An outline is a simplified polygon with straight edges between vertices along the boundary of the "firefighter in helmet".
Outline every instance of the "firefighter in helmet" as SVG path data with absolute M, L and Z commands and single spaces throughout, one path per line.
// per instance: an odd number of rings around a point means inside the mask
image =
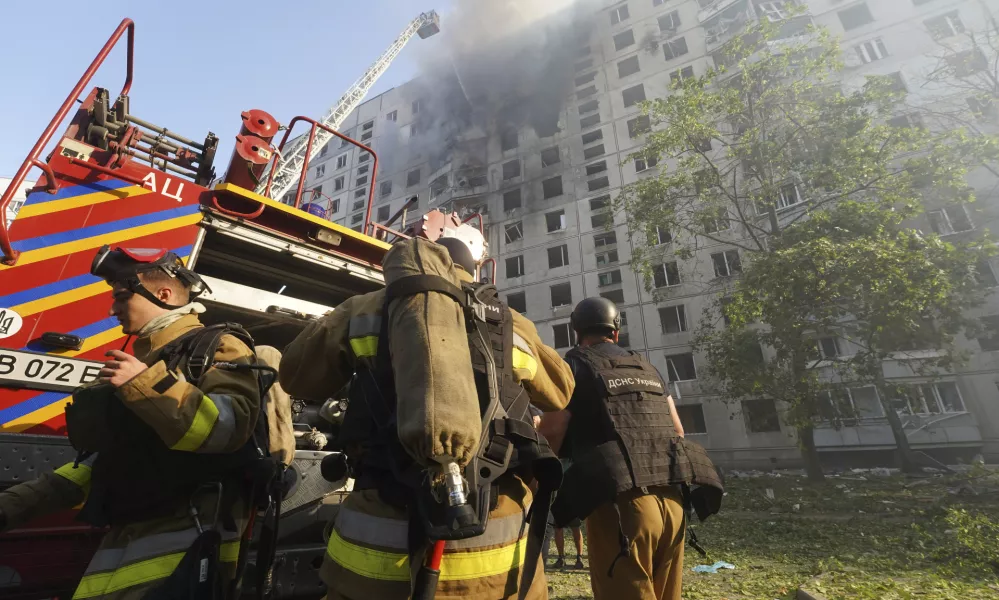
M 206 289 L 205 283 L 172 252 L 161 250 L 102 247 L 93 261 L 90 273 L 103 279 L 113 288 L 110 315 L 118 319 L 124 333 L 134 337 L 133 354 L 111 349 L 97 381 L 74 392 L 73 403 L 67 406 L 67 431 L 71 442 L 80 453 L 76 461 L 0 493 L 0 529 L 11 529 L 45 514 L 84 504 L 79 517 L 97 527 L 110 526 L 76 590 L 74 598 L 100 599 L 191 597 L 210 590 L 204 597 L 221 598 L 226 580 L 233 577 L 248 512 L 243 471 L 248 462 L 248 442 L 256 425 L 261 399 L 256 375 L 249 370 L 203 369 L 193 376 L 190 349 L 180 342 L 200 339 L 202 304 L 192 301 Z M 243 366 L 254 363 L 254 353 L 244 341 L 228 334 L 215 338 L 209 359 Z M 206 568 L 201 582 L 198 576 L 204 558 Z M 215 530 L 207 538 L 202 530 Z
M 586 518 L 591 584 L 595 600 L 680 600 L 685 526 L 685 504 L 691 503 L 702 518 L 717 510 L 721 495 L 721 483 L 704 449 L 683 439 L 683 430 L 667 386 L 656 369 L 640 354 L 617 346 L 622 317 L 613 302 L 602 297 L 586 298 L 575 307 L 570 318 L 578 344 L 566 354 L 578 385 L 566 410 L 544 416 L 540 429 L 560 455 L 572 460 L 552 510 L 557 528 L 577 518 Z
M 355 484 L 336 517 L 321 572 L 330 600 L 403 599 L 410 598 L 415 570 L 421 563 L 426 549 L 413 489 L 406 486 L 385 445 L 375 441 L 380 434 L 370 426 L 375 408 L 394 386 L 381 375 L 380 348 L 387 356 L 387 294 L 393 289 L 391 284 L 385 289 L 353 297 L 307 328 L 286 350 L 280 368 L 281 385 L 293 396 L 321 400 L 353 379 L 345 421 L 337 444 L 348 452 Z M 514 421 L 515 406 L 507 404 L 511 416 L 505 423 L 507 432 L 520 431 L 513 461 L 526 466 L 528 456 L 538 450 L 538 439 L 527 401 L 544 411 L 557 411 L 565 407 L 575 385 L 564 359 L 540 340 L 533 324 L 500 301 L 492 286 L 473 283 L 478 263 L 464 240 L 449 236 L 434 243 L 419 238 L 398 243 L 393 251 L 409 243 L 425 257 L 436 252 L 450 272 L 452 262 L 465 292 L 480 293 L 488 307 L 491 344 L 500 373 L 499 389 L 504 398 L 520 398 L 523 421 Z M 527 599 L 548 598 L 539 549 L 548 510 L 542 510 L 536 555 L 530 556 L 526 518 L 532 502 L 529 470 L 512 468 L 493 482 L 485 531 L 481 535 L 446 544 L 435 597 L 492 600 L 517 598 L 521 586 Z M 482 361 L 466 352 L 449 360 L 471 360 L 478 378 Z M 502 448 L 504 440 L 495 437 L 485 446 Z M 395 360 L 415 360 L 417 350 Z M 391 437 L 398 430 L 396 426 L 383 428 Z M 540 485 L 534 501 L 543 503 Z M 557 459 L 549 452 L 561 477 Z

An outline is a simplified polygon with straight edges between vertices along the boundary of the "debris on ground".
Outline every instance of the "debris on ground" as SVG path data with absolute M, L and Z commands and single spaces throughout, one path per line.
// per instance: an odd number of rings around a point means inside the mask
M 735 570 L 735 565 L 722 561 L 718 561 L 711 565 L 698 565 L 690 569 L 694 572 L 699 573 L 709 573 L 713 574 L 718 572 L 719 569 L 724 569 Z

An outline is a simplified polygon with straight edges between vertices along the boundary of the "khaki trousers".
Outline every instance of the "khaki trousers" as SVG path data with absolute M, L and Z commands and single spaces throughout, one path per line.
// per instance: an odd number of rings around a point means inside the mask
M 621 516 L 621 527 L 631 542 L 630 554 L 614 561 L 621 551 L 617 513 L 611 503 L 601 506 L 586 519 L 586 526 L 591 584 L 595 600 L 681 600 L 685 526 L 680 489 L 674 486 L 651 487 L 648 494 L 636 489 L 620 494 L 616 500 Z M 614 566 L 612 577 L 607 574 L 613 562 Z

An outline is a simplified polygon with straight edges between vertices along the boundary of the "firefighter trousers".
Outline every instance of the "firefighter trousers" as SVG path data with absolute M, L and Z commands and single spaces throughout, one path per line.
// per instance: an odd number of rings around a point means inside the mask
M 620 512 L 620 526 L 631 541 L 630 555 L 617 558 L 621 552 L 618 514 L 611 503 L 603 504 L 586 519 L 586 526 L 591 584 L 595 600 L 680 600 L 683 564 L 685 524 L 681 493 L 677 486 L 650 487 L 648 494 L 637 488 L 620 494 L 615 501 Z M 612 563 L 614 567 L 612 575 L 607 575 Z

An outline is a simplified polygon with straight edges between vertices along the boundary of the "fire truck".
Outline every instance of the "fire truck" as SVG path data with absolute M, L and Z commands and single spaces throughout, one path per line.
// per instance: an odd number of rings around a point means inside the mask
M 249 110 L 241 114 L 235 148 L 222 178 L 213 167 L 219 140 L 212 132 L 196 140 L 134 115 L 128 98 L 133 79 L 134 22 L 123 20 L 47 126 L 0 201 L 0 490 L 75 460 L 76 453 L 65 436 L 64 408 L 74 389 L 95 379 L 108 349 L 128 349 L 131 340 L 109 314 L 110 288 L 89 271 L 96 250 L 104 245 L 171 249 L 204 278 L 212 290 L 199 299 L 207 308 L 204 323 L 238 322 L 260 343 L 283 349 L 311 320 L 332 310 L 346 298 L 383 287 L 380 262 L 393 241 L 417 234 L 432 239 L 472 227 L 456 215 L 430 211 L 407 230 L 405 213 L 412 201 L 384 224 L 371 221 L 378 157 L 373 149 L 335 131 L 411 36 L 432 36 L 438 29 L 437 15 L 431 11 L 415 19 L 395 42 L 321 120 L 298 116 L 283 125 L 264 110 Z M 272 598 L 320 598 L 325 591 L 317 573 L 325 551 L 325 534 L 345 481 L 328 482 L 320 474 L 320 463 L 330 452 L 300 448 L 290 471 L 292 481 L 281 505 L 280 533 L 271 582 Z M 75 509 L 0 535 L 0 597 L 24 599 L 70 597 L 104 532 L 75 521 Z M 306 209 L 312 199 L 303 197 L 306 169 L 323 144 L 336 137 L 371 157 L 371 182 L 363 231 L 350 230 Z M 126 74 L 120 93 L 88 85 L 115 46 L 124 40 L 127 45 Z M 12 224 L 3 215 L 15 192 L 33 168 L 41 173 Z M 297 430 L 321 426 L 315 407 L 299 411 Z M 300 135 L 291 137 L 296 124 L 304 126 Z M 244 593 L 254 593 L 253 586 L 244 584 Z M 251 554 L 247 574 L 255 569 Z

